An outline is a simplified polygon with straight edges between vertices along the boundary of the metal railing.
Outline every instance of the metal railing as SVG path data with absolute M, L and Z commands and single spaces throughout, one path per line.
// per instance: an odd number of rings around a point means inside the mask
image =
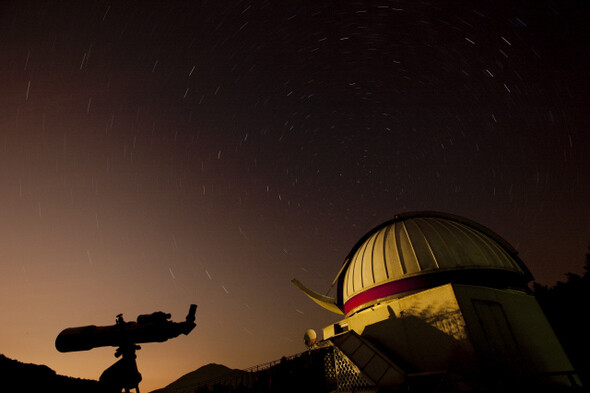
M 205 386 L 209 387 L 214 385 L 223 384 L 229 384 L 234 380 L 243 380 L 246 376 L 250 376 L 261 371 L 267 370 L 274 366 L 286 361 L 289 361 L 298 357 L 307 352 L 307 350 L 287 357 L 283 357 L 280 359 L 260 364 L 244 369 L 233 370 L 232 372 L 215 377 L 199 383 L 189 388 L 183 388 L 174 391 L 179 392 L 195 391 Z

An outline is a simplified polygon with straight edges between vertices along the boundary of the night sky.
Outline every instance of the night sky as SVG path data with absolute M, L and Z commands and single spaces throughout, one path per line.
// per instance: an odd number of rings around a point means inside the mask
M 580 273 L 590 239 L 590 99 L 588 73 L 590 62 L 590 15 L 587 1 L 198 1 L 17 1 L 2 1 L 0 11 L 0 353 L 24 362 L 46 364 L 61 374 L 95 379 L 115 360 L 113 347 L 63 355 L 54 348 L 55 337 L 65 327 L 114 324 L 117 313 L 132 321 L 139 314 L 162 310 L 183 321 L 190 303 L 198 303 L 196 330 L 164 344 L 144 344 L 137 357 L 145 391 L 160 387 L 211 361 L 242 369 L 305 350 L 302 334 L 309 328 L 319 329 L 339 318 L 317 307 L 289 282 L 294 276 L 313 289 L 326 294 L 347 253 L 362 235 L 399 212 L 435 210 L 464 216 L 487 226 L 512 243 L 539 283 L 553 284 L 569 271 Z

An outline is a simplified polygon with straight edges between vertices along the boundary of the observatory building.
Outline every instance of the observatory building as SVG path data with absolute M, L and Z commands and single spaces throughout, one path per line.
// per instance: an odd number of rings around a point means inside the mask
M 336 298 L 324 296 L 305 287 L 298 280 L 292 280 L 304 293 L 321 306 L 341 316 L 341 320 L 323 328 L 323 343 L 336 347 L 366 381 L 376 387 L 393 389 L 404 386 L 418 377 L 446 373 L 477 384 L 512 387 L 516 384 L 555 384 L 565 386 L 579 386 L 579 379 L 540 307 L 527 285 L 533 278 L 513 247 L 495 233 L 479 224 L 461 217 L 435 212 L 419 212 L 399 215 L 373 229 L 358 241 L 346 258 L 332 285 L 336 285 Z

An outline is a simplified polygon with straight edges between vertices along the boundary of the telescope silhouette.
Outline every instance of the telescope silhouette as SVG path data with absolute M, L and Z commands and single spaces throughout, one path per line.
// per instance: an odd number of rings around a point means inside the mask
M 181 334 L 187 335 L 196 327 L 195 316 L 197 305 L 191 304 L 185 321 L 181 322 L 170 321 L 171 315 L 160 311 L 149 314 L 138 315 L 136 322 L 128 322 L 124 321 L 122 314 L 117 315 L 115 324 L 110 326 L 99 326 L 91 325 L 64 329 L 57 337 L 55 343 L 56 349 L 61 352 L 87 351 L 94 348 L 110 346 L 117 348 L 114 356 L 122 358 L 102 373 L 99 380 L 104 388 L 105 392 L 129 392 L 132 387 L 139 393 L 138 385 L 142 378 L 137 368 L 135 351 L 140 349 L 139 343 L 164 342 Z

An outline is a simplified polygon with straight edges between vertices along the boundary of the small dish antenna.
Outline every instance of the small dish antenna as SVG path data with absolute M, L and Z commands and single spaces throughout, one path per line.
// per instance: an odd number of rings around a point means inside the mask
M 317 336 L 316 332 L 312 329 L 308 329 L 305 333 L 304 335 L 304 339 L 305 345 L 309 348 L 310 348 L 315 344 L 317 340 Z

